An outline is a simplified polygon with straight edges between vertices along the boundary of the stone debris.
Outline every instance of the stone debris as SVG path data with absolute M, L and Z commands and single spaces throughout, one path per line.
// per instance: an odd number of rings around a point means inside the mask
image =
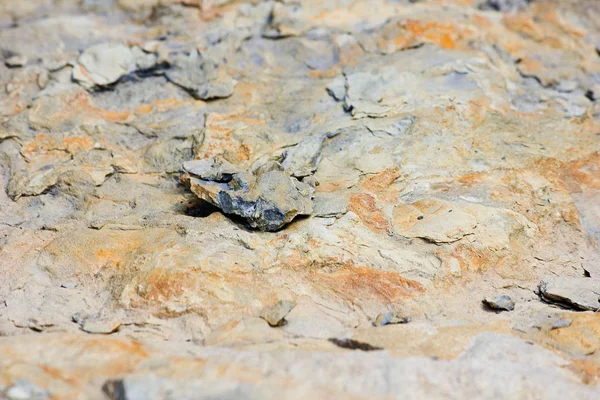
M 321 152 L 325 138 L 326 137 L 312 136 L 302 141 L 296 145 L 285 151 L 283 160 L 281 164 L 285 171 L 297 178 L 302 178 L 313 174 L 317 168 L 321 158 Z
M 81 324 L 81 329 L 87 333 L 96 334 L 111 334 L 117 331 L 121 327 L 122 323 L 121 321 L 115 318 L 104 318 L 100 319 L 88 318 L 83 320 Z
M 591 278 L 563 277 L 549 277 L 542 280 L 539 284 L 539 292 L 540 298 L 544 301 L 577 311 L 596 311 L 600 310 L 600 280 Z
M 403 315 L 403 312 L 390 312 L 378 314 L 378 315 L 373 323 L 374 327 L 379 327 L 391 324 L 404 324 L 410 322 L 410 318 Z
M 39 387 L 33 383 L 29 381 L 19 381 L 14 384 L 10 386 L 4 391 L 4 395 L 7 400 L 43 400 L 51 398 L 51 394 L 47 391 Z M 1 386 L 0 387 L 0 395 L 2 395 Z
M 250 227 L 265 231 L 275 231 L 280 229 L 299 215 L 310 215 L 313 210 L 312 201 L 314 188 L 279 170 L 259 170 L 256 175 L 246 172 L 231 174 L 231 180 L 226 183 L 219 182 L 229 175 L 226 171 L 233 171 L 230 165 L 202 159 L 200 163 L 195 161 L 184 166 L 206 177 L 211 177 L 218 181 L 203 180 L 191 176 L 183 179 L 195 195 L 219 208 L 225 213 L 239 216 L 248 222 Z
M 502 295 L 500 296 L 488 297 L 481 301 L 485 304 L 485 305 L 494 310 L 498 311 L 511 311 L 515 308 L 515 303 L 510 296 L 506 295 Z
M 203 180 L 226 183 L 231 181 L 234 175 L 243 172 L 238 166 L 230 163 L 221 157 L 220 156 L 199 160 L 193 160 L 184 162 L 183 167 L 184 171 Z
M 102 43 L 88 48 L 80 55 L 73 69 L 73 79 L 86 88 L 91 88 L 95 86 L 104 86 L 112 84 L 116 82 L 122 77 L 132 72 L 136 69 L 136 58 L 134 52 L 128 47 L 119 43 Z
M 55 398 L 103 398 L 101 383 L 112 381 L 109 396 L 134 399 L 191 398 L 350 398 L 354 399 L 427 398 L 598 398 L 600 327 L 596 281 L 600 278 L 600 2 L 593 0 L 340 0 L 38 0 L 1 0 L 0 17 L 0 399 L 8 388 L 29 380 Z M 505 294 L 520 302 L 513 312 L 488 313 L 479 300 Z M 299 301 L 292 311 L 280 304 L 266 320 L 258 316 L 281 298 Z
M 222 65 L 219 65 L 210 59 L 206 59 L 196 51 L 193 51 L 188 54 L 177 54 L 169 60 L 171 67 L 166 71 L 165 75 L 171 82 L 188 90 L 194 97 L 204 100 L 208 100 L 218 98 L 225 98 L 232 95 L 236 84 L 235 80 L 227 73 Z
M 28 61 L 27 57 L 16 55 L 6 59 L 5 63 L 7 67 L 14 68 L 22 67 L 26 65 Z
M 288 300 L 280 300 L 273 306 L 264 308 L 259 316 L 266 321 L 272 327 L 279 327 L 288 323 L 285 318 L 296 305 L 296 302 Z

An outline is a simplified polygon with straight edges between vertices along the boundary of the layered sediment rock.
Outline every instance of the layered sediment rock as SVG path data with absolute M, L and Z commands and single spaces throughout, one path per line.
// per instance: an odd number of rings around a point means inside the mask
M 302 398 L 598 398 L 600 373 L 600 322 L 597 311 L 600 271 L 600 10 L 598 1 L 401 0 L 289 1 L 172 0 L 3 0 L 0 11 L 0 398 Z M 491 313 L 489 305 L 508 311 Z

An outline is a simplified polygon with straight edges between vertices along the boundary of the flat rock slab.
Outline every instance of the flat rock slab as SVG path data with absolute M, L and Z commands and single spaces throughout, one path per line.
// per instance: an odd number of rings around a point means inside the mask
M 600 308 L 600 280 L 591 278 L 561 277 L 550 277 L 541 281 L 539 285 L 539 293 L 541 298 L 545 301 L 579 311 L 598 311 Z

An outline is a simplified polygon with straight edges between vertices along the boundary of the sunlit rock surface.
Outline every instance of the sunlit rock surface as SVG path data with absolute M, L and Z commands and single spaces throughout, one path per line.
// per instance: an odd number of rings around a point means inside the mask
M 377 0 L 240 1 L 236 0 L 3 0 L 0 7 L 0 398 L 113 399 L 281 398 L 424 399 L 600 398 L 600 226 L 600 5 L 597 1 Z M 515 309 L 497 314 L 481 301 L 509 295 Z M 271 326 L 261 315 L 278 304 L 296 304 L 276 314 Z M 381 323 L 380 315 L 400 315 L 402 323 Z

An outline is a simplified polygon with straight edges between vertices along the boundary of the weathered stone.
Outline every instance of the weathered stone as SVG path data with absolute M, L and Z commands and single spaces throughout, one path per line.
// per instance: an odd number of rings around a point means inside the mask
M 183 170 L 186 172 L 203 180 L 218 182 L 230 182 L 232 179 L 234 174 L 238 174 L 242 172 L 240 168 L 235 165 L 228 162 L 221 157 L 215 157 L 206 159 L 187 161 L 183 163 Z
M 208 100 L 218 98 L 225 98 L 232 95 L 236 84 L 235 80 L 229 76 L 222 65 L 219 65 L 210 59 L 206 59 L 195 50 L 188 54 L 176 54 L 170 61 L 171 66 L 166 72 L 166 76 L 171 82 L 188 90 L 194 97 L 204 100 Z
M 122 324 L 119 320 L 115 318 L 105 319 L 99 319 L 89 318 L 84 320 L 81 326 L 82 330 L 88 333 L 97 334 L 110 334 L 116 332 L 120 328 Z
M 588 278 L 560 277 L 550 277 L 541 281 L 539 285 L 539 294 L 542 300 L 579 311 L 598 311 L 600 308 L 600 280 L 596 279 Z
M 27 64 L 28 60 L 27 57 L 21 56 L 15 56 L 8 58 L 5 62 L 5 64 L 9 67 L 15 68 L 16 67 L 22 67 Z
M 122 44 L 116 43 L 106 43 L 93 46 L 85 50 L 79 57 L 73 71 L 73 79 L 77 81 L 86 88 L 90 88 L 96 85 L 101 86 L 109 85 L 116 82 L 123 76 L 135 70 L 136 66 L 136 58 L 134 52 L 128 47 Z
M 278 327 L 282 326 L 286 324 L 285 318 L 296 305 L 296 302 L 287 300 L 279 300 L 274 306 L 265 308 L 261 313 L 260 317 L 266 321 L 272 327 Z
M 224 213 L 237 215 L 245 219 L 252 228 L 268 231 L 275 231 L 292 221 L 297 215 L 310 215 L 313 210 L 312 206 L 313 188 L 280 171 L 271 171 L 267 170 L 255 176 L 248 174 L 235 174 L 228 183 L 221 183 L 206 181 L 191 177 L 187 179 L 192 192 L 202 199 L 220 208 Z
M 494 310 L 503 311 L 512 311 L 515 306 L 515 302 L 507 295 L 502 295 L 500 296 L 488 297 L 483 300 L 483 303 L 490 308 Z
M 2 0 L 0 10 L 0 398 L 9 387 L 31 382 L 54 398 L 103 398 L 103 382 L 109 395 L 145 399 L 182 398 L 319 398 L 388 399 L 502 398 L 596 399 L 600 372 L 600 320 L 595 312 L 573 312 L 575 308 L 593 308 L 595 288 L 586 286 L 600 276 L 600 96 L 600 3 L 593 0 L 486 1 L 332 0 L 231 1 L 227 0 Z M 281 298 L 299 302 L 277 329 L 258 315 Z M 520 302 L 513 312 L 488 313 L 478 300 L 503 293 Z M 548 288 L 567 311 L 538 300 L 534 292 L 542 279 Z M 95 330 L 112 334 L 86 334 L 81 325 L 109 322 Z M 382 312 L 378 323 L 412 321 L 375 327 L 373 321 Z M 182 186 L 182 180 L 207 202 Z
M 402 324 L 410 322 L 410 318 L 406 317 L 400 312 L 389 312 L 387 313 L 382 313 L 377 316 L 373 324 L 374 326 L 378 327 L 387 325 L 392 324 Z
M 325 137 L 313 136 L 302 141 L 296 145 L 285 151 L 283 160 L 281 164 L 285 171 L 291 175 L 298 178 L 309 176 L 316 170 L 321 158 L 321 151 Z

